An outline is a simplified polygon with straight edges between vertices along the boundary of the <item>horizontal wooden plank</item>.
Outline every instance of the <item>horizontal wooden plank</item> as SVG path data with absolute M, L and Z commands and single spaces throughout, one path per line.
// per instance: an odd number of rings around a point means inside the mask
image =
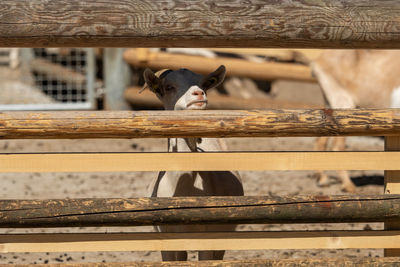
M 0 267 L 172 267 L 244 267 L 272 267 L 276 266 L 283 267 L 296 267 L 300 266 L 315 267 L 367 267 L 375 267 L 379 266 L 390 267 L 398 267 L 400 263 L 400 257 L 385 257 L 379 258 L 364 257 L 360 258 L 313 258 L 277 259 L 257 259 L 235 260 L 196 261 L 180 261 L 148 262 L 129 262 L 85 263 L 42 264 L 0 264 Z
M 107 251 L 151 251 L 210 250 L 253 250 L 276 249 L 333 249 L 362 248 L 400 248 L 400 231 L 308 231 L 302 232 L 232 232 L 166 233 L 116 233 L 100 234 L 96 233 L 42 234 L 0 234 L 0 252 L 73 252 L 79 251 L 84 252 Z
M 23 227 L 78 227 L 101 226 L 131 226 L 181 224 L 274 223 L 332 223 L 355 222 L 388 222 L 400 219 L 400 195 L 392 195 L 388 196 L 305 196 L 283 197 L 242 196 L 230 197 L 192 197 L 158 198 L 106 199 L 62 199 L 40 200 L 0 200 L 0 227 L 18 228 Z
M 297 109 L 263 110 L 238 111 L 209 110 L 195 111 L 191 110 L 181 111 L 79 111 L 47 112 L 0 112 L 0 139 L 32 139 L 67 138 L 71 139 L 90 138 L 127 138 L 174 137 L 250 137 L 305 136 L 389 136 L 400 135 L 400 109 L 312 109 L 308 110 Z
M 400 152 L 231 152 L 206 152 L 204 153 L 63 153 L 53 154 L 49 153 L 15 154 L 0 154 L 0 172 L 118 172 L 141 171 L 215 171 L 238 170 L 286 170 L 400 170 Z
M 29 0 L 3 0 L 0 21 L 0 46 L 9 47 L 142 47 L 163 47 L 167 46 L 190 47 L 312 47 L 335 48 L 400 48 L 400 36 L 398 32 L 400 25 L 400 2 L 395 0 L 383 0 L 379 1 L 359 0 L 346 1 L 338 0 L 312 2 L 297 0 L 280 2 L 272 1 L 249 0 L 245 2 L 237 0 L 231 1 L 226 0 L 217 2 L 170 0 L 157 1 L 145 0 L 103 0 L 99 1 L 81 0 L 58 0 L 49 2 L 45 0 L 37 0 L 33 3 Z
M 161 52 L 154 52 L 147 49 L 127 49 L 124 54 L 124 58 L 128 63 L 138 67 L 148 67 L 154 69 L 172 69 L 187 68 L 198 73 L 207 74 L 216 69 L 221 65 L 225 65 L 227 71 L 227 75 L 246 77 L 259 80 L 267 80 L 288 79 L 295 80 L 316 82 L 316 78 L 312 74 L 311 67 L 294 63 L 264 62 L 250 62 L 252 61 L 237 58 L 219 57 L 211 58 L 199 56 Z

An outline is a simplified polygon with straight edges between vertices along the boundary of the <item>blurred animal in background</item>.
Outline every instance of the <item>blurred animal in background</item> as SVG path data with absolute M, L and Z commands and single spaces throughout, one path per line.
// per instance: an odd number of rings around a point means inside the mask
M 330 108 L 400 108 L 400 51 L 394 50 L 327 50 L 321 54 L 321 56 L 311 64 L 314 73 L 322 89 L 327 102 Z M 355 191 L 355 187 L 347 171 L 340 171 L 339 175 L 344 191 L 352 192 Z M 335 137 L 332 143 L 332 150 L 339 151 L 345 149 L 345 137 Z M 315 150 L 326 150 L 328 145 L 328 137 L 321 137 L 317 139 Z M 328 176 L 323 172 L 319 172 L 319 185 L 327 185 L 329 182 Z
M 202 110 L 207 108 L 207 90 L 217 86 L 223 82 L 226 70 L 224 66 L 220 66 L 218 69 L 206 76 L 199 75 L 187 69 L 171 70 L 164 70 L 154 73 L 149 69 L 144 70 L 145 88 L 150 89 L 161 101 L 166 110 Z M 151 189 L 152 190 L 151 197 L 211 196 L 239 196 L 243 195 L 243 187 L 238 173 L 227 171 L 193 171 L 189 172 L 179 171 L 169 171 L 167 172 L 160 172 L 152 184 Z M 170 138 L 168 141 L 168 152 L 193 152 L 216 151 L 226 150 L 226 146 L 221 139 L 215 138 Z M 160 232 L 191 232 L 214 231 L 233 231 L 237 227 L 234 225 L 198 225 L 194 226 L 178 225 L 174 226 L 159 226 L 155 229 Z M 187 251 L 166 251 L 161 253 L 163 260 L 168 261 L 187 260 Z M 198 255 L 199 260 L 215 260 L 222 259 L 224 255 L 224 251 L 200 251 Z

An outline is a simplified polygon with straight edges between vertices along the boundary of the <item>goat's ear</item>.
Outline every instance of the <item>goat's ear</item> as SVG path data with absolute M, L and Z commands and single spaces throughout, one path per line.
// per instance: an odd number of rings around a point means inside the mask
M 216 87 L 222 83 L 225 77 L 226 69 L 224 65 L 221 65 L 219 68 L 205 77 L 202 82 L 202 88 L 203 90 L 207 90 L 211 88 Z
M 160 90 L 161 82 L 160 80 L 150 69 L 146 68 L 143 75 L 144 75 L 144 79 L 147 86 L 152 92 L 156 93 L 160 93 L 162 91 Z

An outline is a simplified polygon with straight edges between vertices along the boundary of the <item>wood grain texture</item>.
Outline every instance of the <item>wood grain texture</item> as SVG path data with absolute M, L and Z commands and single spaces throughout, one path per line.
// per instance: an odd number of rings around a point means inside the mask
M 68 138 L 72 139 L 89 138 L 139 138 L 162 137 L 255 137 L 314 136 L 391 136 L 400 135 L 400 109 L 343 109 L 300 110 L 286 110 L 214 111 L 210 110 L 196 111 L 76 111 L 50 112 L 0 112 L 0 139 L 53 139 Z
M 30 154 L 0 154 L 0 172 L 17 173 L 30 172 L 121 172 L 144 171 L 201 171 L 252 170 L 256 171 L 271 170 L 279 170 L 283 171 L 290 170 L 400 170 L 400 152 L 231 152 L 180 153 L 64 153 L 48 154 L 44 153 Z
M 236 260 L 197 261 L 186 261 L 182 262 L 178 261 L 170 262 L 166 261 L 162 262 L 138 262 L 92 263 L 86 263 L 40 264 L 0 264 L 0 267 L 244 267 L 273 267 L 277 266 L 282 267 L 339 267 L 375 267 L 379 266 L 386 267 L 398 267 L 400 263 L 400 258 L 396 257 L 388 258 L 381 258 L 364 257 L 360 258 L 321 258 L 279 259 L 258 259 Z
M 246 77 L 259 80 L 270 80 L 285 79 L 315 82 L 317 81 L 313 76 L 310 67 L 306 65 L 274 62 L 252 62 L 248 60 L 235 58 L 221 57 L 210 58 L 206 57 L 162 52 L 154 52 L 147 49 L 127 49 L 124 54 L 124 58 L 128 63 L 138 67 L 148 67 L 155 70 L 164 69 L 174 69 L 187 68 L 197 73 L 207 74 L 218 68 L 221 65 L 225 65 L 228 76 L 233 76 Z
M 325 0 L 317 1 L 295 0 L 286 1 L 268 0 L 224 0 L 220 1 L 168 0 L 155 1 L 147 0 L 101 0 L 97 1 L 83 0 L 58 0 L 54 1 L 40 0 L 2 0 L 0 7 L 0 46 L 9 47 L 161 47 L 169 46 L 190 47 L 267 47 L 350 48 L 400 48 L 400 2 L 396 0 L 371 1 L 367 0 Z
M 215 232 L 183 233 L 113 233 L 101 234 L 97 233 L 39 234 L 0 234 L 0 252 L 68 252 L 79 251 L 84 252 L 107 251 L 151 251 L 214 250 L 254 250 L 277 249 L 336 249 L 359 248 L 400 248 L 400 231 L 316 231 L 256 232 Z
M 41 200 L 0 200 L 0 227 L 20 228 L 45 227 L 78 227 L 101 226 L 137 226 L 150 225 L 181 224 L 272 223 L 332 223 L 355 222 L 373 222 L 394 221 L 400 219 L 400 195 L 393 195 L 389 196 L 306 196 L 284 197 L 195 197 L 161 198 L 104 199 L 63 199 Z

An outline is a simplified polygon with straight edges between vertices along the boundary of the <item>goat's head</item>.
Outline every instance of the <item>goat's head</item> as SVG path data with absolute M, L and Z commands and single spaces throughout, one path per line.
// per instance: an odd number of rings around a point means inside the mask
M 199 75 L 187 69 L 180 69 L 175 71 L 169 70 L 161 71 L 155 74 L 149 69 L 144 70 L 144 79 L 148 88 L 157 95 L 163 104 L 165 109 L 170 110 L 199 109 L 205 109 L 207 105 L 207 100 L 206 91 L 221 84 L 224 79 L 226 70 L 222 64 L 218 69 L 206 76 Z

